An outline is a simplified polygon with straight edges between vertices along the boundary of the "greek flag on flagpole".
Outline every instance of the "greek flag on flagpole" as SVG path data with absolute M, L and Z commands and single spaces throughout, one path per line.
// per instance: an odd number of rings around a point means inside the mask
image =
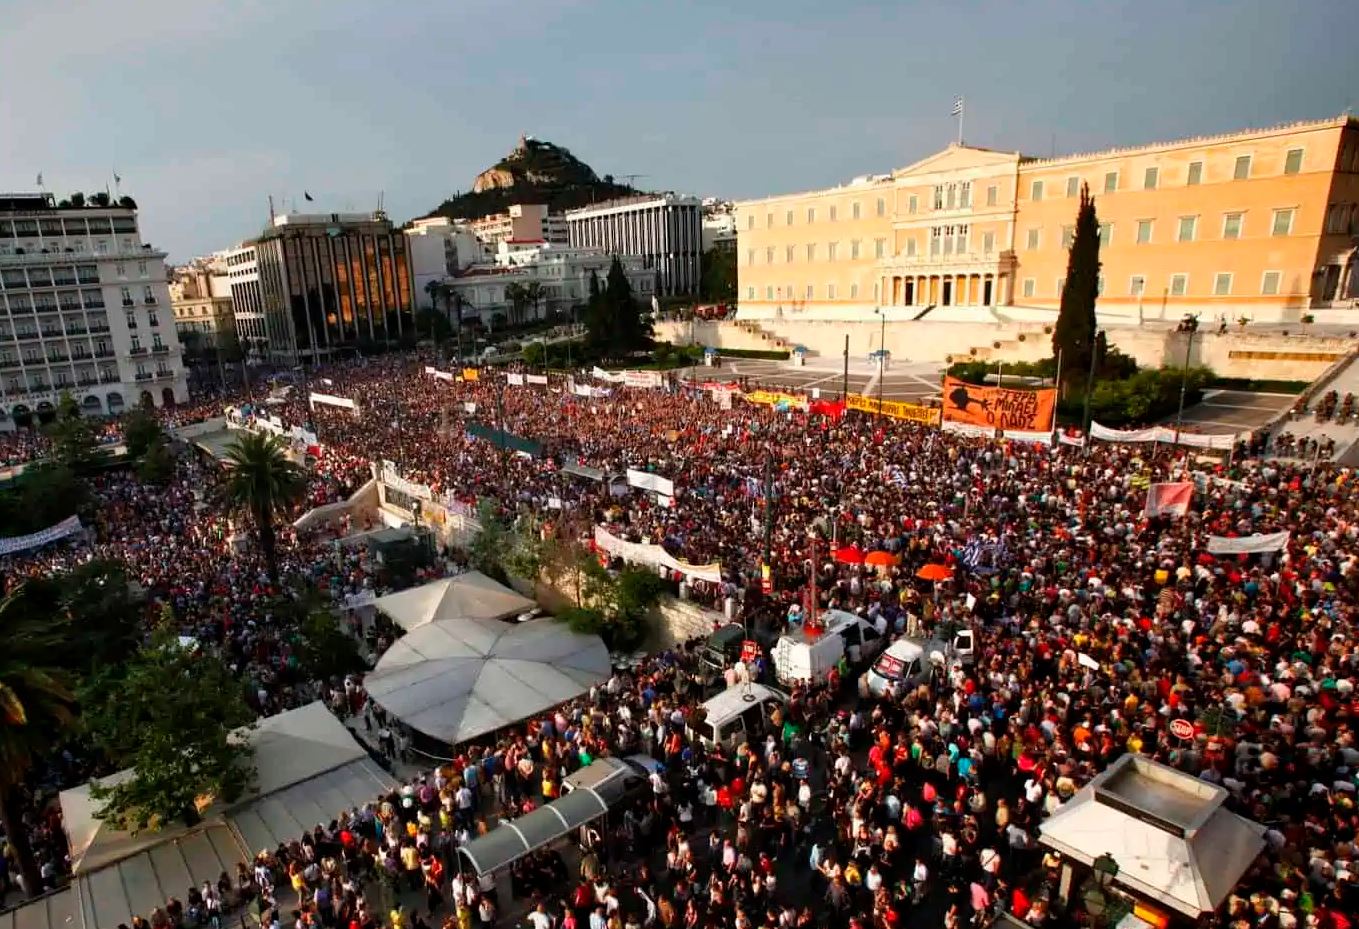
M 963 97 L 959 96 L 955 98 L 950 115 L 955 117 L 963 114 L 964 104 Z

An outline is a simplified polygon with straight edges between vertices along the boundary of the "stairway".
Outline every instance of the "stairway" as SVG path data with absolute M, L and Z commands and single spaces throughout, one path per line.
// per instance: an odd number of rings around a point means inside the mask
M 768 331 L 757 322 L 750 320 L 738 320 L 734 321 L 738 328 L 752 336 L 758 337 L 763 341 L 768 343 L 767 350 L 774 351 L 792 351 L 793 343 L 782 337 Z M 807 355 L 812 356 L 815 352 L 808 350 Z
M 1299 440 L 1331 438 L 1336 445 L 1333 460 L 1351 466 L 1359 460 L 1359 419 L 1353 416 L 1343 424 L 1332 421 L 1316 422 L 1315 409 L 1326 394 L 1334 390 L 1342 403 L 1347 392 L 1359 398 L 1359 355 L 1352 354 L 1333 374 L 1317 382 L 1308 392 L 1307 411 L 1299 417 L 1286 417 L 1273 428 L 1272 436 L 1289 433 Z

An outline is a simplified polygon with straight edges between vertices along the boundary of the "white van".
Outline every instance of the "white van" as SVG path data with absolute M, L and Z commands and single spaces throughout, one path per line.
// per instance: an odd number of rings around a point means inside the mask
M 934 667 L 946 668 L 952 664 L 970 664 L 974 656 L 974 633 L 969 627 L 957 630 L 950 642 L 937 639 L 928 640 L 906 637 L 899 638 L 888 647 L 859 681 L 859 691 L 862 696 L 883 697 L 890 686 L 895 686 L 898 693 L 915 687 L 928 679 Z
M 702 721 L 695 725 L 691 723 L 689 733 L 691 739 L 698 738 L 708 747 L 725 746 L 735 747 L 753 738 L 762 738 L 768 723 L 769 715 L 774 706 L 786 705 L 789 696 L 777 689 L 759 684 L 751 683 L 732 686 L 701 704 L 703 715 Z
M 773 662 L 776 678 L 782 682 L 805 681 L 824 678 L 844 655 L 853 667 L 869 661 L 887 644 L 887 637 L 878 633 L 873 624 L 852 613 L 831 609 L 818 617 L 822 628 L 820 633 L 810 636 L 802 629 L 783 635 L 776 644 L 773 653 Z

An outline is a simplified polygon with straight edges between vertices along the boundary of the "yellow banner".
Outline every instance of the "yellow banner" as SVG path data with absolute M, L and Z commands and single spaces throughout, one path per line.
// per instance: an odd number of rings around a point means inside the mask
M 940 410 L 932 407 L 900 401 L 882 400 L 881 413 L 891 418 L 935 426 L 940 424 Z M 846 409 L 875 413 L 879 411 L 879 400 L 859 395 L 849 395 L 846 399 Z
M 808 407 L 808 399 L 804 396 L 775 391 L 756 390 L 742 394 L 745 400 L 752 403 L 764 405 L 773 405 L 786 404 L 790 407 L 805 411 Z
M 479 380 L 479 370 L 475 368 L 462 368 L 462 377 L 464 381 L 475 381 Z

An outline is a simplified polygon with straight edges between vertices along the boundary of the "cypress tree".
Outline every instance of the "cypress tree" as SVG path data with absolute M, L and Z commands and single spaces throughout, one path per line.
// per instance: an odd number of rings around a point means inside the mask
M 1070 385 L 1082 383 L 1091 364 L 1097 330 L 1096 305 L 1100 264 L 1099 257 L 1099 229 L 1094 200 L 1087 185 L 1083 183 L 1073 239 L 1069 252 L 1066 277 L 1061 296 L 1059 315 L 1053 333 L 1053 353 L 1062 355 L 1063 383 L 1060 387 L 1063 398 L 1068 397 Z

